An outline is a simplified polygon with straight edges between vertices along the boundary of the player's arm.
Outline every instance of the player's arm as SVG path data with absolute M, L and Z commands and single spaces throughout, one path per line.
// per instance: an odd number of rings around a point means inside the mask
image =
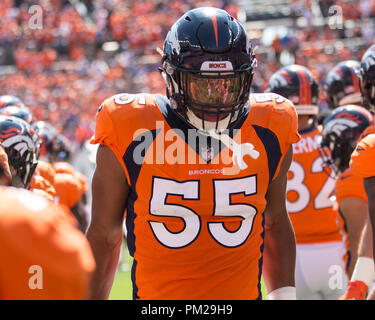
M 349 278 L 352 276 L 353 270 L 358 257 L 358 252 L 359 244 L 364 227 L 367 219 L 368 213 L 368 207 L 367 202 L 359 198 L 353 197 L 349 197 L 342 200 L 339 205 L 340 211 L 344 218 L 348 233 L 349 239 L 349 249 L 351 256 L 349 268 L 348 272 Z
M 368 200 L 368 210 L 370 222 L 371 229 L 374 230 L 375 226 L 375 178 L 374 176 L 372 177 L 364 178 L 364 185 Z M 372 232 L 372 251 L 373 257 L 375 257 L 374 252 L 375 245 L 374 244 L 375 237 L 374 236 Z M 368 299 L 373 300 L 375 300 L 375 290 L 373 290 L 369 295 Z
M 364 178 L 364 185 L 368 200 L 368 207 L 369 216 L 372 228 L 372 230 L 374 230 L 375 224 L 375 177 L 367 177 L 369 178 Z M 373 251 L 375 247 L 374 245 L 374 241 L 375 237 L 373 237 Z
M 129 188 L 123 168 L 112 151 L 108 147 L 101 145 L 98 150 L 97 155 L 97 164 L 92 183 L 92 219 L 87 233 L 87 237 L 91 245 L 96 263 L 96 269 L 93 276 L 90 295 L 90 299 L 107 299 L 110 293 L 114 278 L 118 262 L 122 239 L 123 216 L 125 209 Z
M 270 184 L 267 194 L 267 205 L 265 211 L 265 229 L 264 252 L 263 274 L 267 289 L 270 294 L 267 296 L 272 299 L 295 299 L 295 282 L 294 277 L 295 271 L 296 245 L 294 231 L 286 209 L 286 194 L 287 174 L 292 160 L 293 152 L 291 146 L 285 156 L 281 165 L 279 173 L 275 180 Z
M 373 256 L 372 231 L 371 223 L 368 217 L 367 218 L 365 225 L 363 229 L 358 249 L 358 258 L 356 258 L 355 263 L 354 270 L 352 274 L 346 291 L 344 295 L 339 298 L 339 300 L 365 300 L 368 289 L 372 283 L 375 275 Z

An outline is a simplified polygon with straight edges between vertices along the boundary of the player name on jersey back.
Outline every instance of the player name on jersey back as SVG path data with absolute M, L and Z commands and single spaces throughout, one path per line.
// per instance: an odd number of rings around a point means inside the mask
M 294 144 L 293 145 L 293 154 L 309 153 L 314 152 L 318 150 L 319 144 L 321 139 L 320 134 L 316 133 L 315 135 L 309 136 L 311 135 L 303 136 L 302 134 L 300 141 Z

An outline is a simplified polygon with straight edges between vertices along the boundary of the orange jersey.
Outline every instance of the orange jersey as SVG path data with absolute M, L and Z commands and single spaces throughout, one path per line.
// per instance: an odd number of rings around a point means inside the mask
M 66 217 L 66 213 L 63 208 L 28 191 L 12 188 L 0 187 L 0 246 L 3 250 L 0 250 L 0 299 L 83 299 L 87 298 L 89 283 L 95 264 L 89 243 L 85 237 Z M 36 273 L 39 269 L 40 278 L 36 281 Z
M 287 100 L 274 94 L 253 94 L 250 99 L 250 107 L 246 109 L 246 113 L 236 124 L 237 131 L 233 133 L 233 145 L 242 146 L 238 149 L 250 152 L 245 156 L 230 151 L 223 139 L 230 140 L 228 135 L 223 135 L 220 142 L 214 137 L 201 136 L 176 115 L 164 96 L 145 94 L 134 95 L 120 94 L 106 100 L 98 109 L 95 134 L 91 142 L 107 145 L 117 157 L 123 167 L 130 188 L 126 215 L 127 240 L 130 253 L 134 258 L 132 273 L 134 299 L 256 299 L 261 297 L 260 285 L 264 231 L 264 212 L 266 204 L 265 196 L 270 182 L 277 176 L 281 162 L 290 145 L 299 140 L 295 107 Z M 196 140 L 204 141 L 208 142 L 198 144 Z
M 292 164 L 288 173 L 287 194 L 287 207 L 295 232 L 297 244 L 315 243 L 319 243 L 342 240 L 342 234 L 339 226 L 341 218 L 337 210 L 333 208 L 334 203 L 330 198 L 334 195 L 335 180 L 328 175 L 324 170 L 331 170 L 327 167 L 323 169 L 323 161 L 318 150 L 318 141 L 322 132 L 317 128 L 313 127 L 304 132 L 300 132 L 301 136 L 301 140 L 293 146 L 294 155 Z
M 55 162 L 53 166 L 57 174 L 58 173 L 65 173 L 69 174 L 74 175 L 81 185 L 82 193 L 84 193 L 88 190 L 88 186 L 87 179 L 84 175 L 74 169 L 74 167 L 70 164 L 66 162 Z
M 55 175 L 55 181 L 54 186 L 56 190 L 56 196 L 58 203 L 62 204 L 66 206 L 70 209 L 72 209 L 82 197 L 83 193 L 82 190 L 82 186 L 80 182 L 74 175 L 66 173 L 59 173 Z
M 360 141 L 351 156 L 350 167 L 355 175 L 366 178 L 375 176 L 375 134 L 369 134 Z
M 348 197 L 352 197 L 359 198 L 367 202 L 367 196 L 364 187 L 363 182 L 363 178 L 353 174 L 352 170 L 349 168 L 339 175 L 336 181 L 335 193 L 336 195 L 336 201 L 339 203 Z
M 67 162 L 55 162 L 53 165 L 53 167 L 57 174 L 58 173 L 65 173 L 74 174 L 75 172 L 74 167 L 70 164 Z
M 34 192 L 35 191 L 38 193 L 45 195 L 50 200 L 54 201 L 55 195 L 56 197 L 56 192 L 55 188 L 51 185 L 49 181 L 41 176 L 37 175 L 34 174 L 31 180 L 30 185 L 30 190 Z M 35 190 L 39 190 L 43 191 L 43 193 L 39 193 L 41 192 Z
M 53 167 L 49 162 L 38 160 L 38 164 L 35 173 L 36 174 L 43 177 L 44 178 L 52 185 L 54 184 L 54 179 L 56 172 Z

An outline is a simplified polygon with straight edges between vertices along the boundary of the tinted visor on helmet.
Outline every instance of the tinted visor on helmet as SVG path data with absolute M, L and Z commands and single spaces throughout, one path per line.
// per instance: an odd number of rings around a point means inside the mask
M 214 76 L 209 76 L 207 75 L 187 73 L 187 96 L 189 103 L 205 108 L 207 112 L 211 112 L 215 113 L 218 112 L 217 108 L 224 108 L 223 111 L 227 112 L 240 103 L 243 92 L 243 88 L 242 86 L 244 78 L 244 74 L 237 74 Z

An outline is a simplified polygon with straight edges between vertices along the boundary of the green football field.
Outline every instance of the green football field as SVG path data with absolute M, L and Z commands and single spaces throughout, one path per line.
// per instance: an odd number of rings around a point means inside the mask
M 112 300 L 128 300 L 132 299 L 132 286 L 130 272 L 132 260 L 128 253 L 126 249 L 122 251 L 124 252 L 121 260 L 120 267 L 116 275 L 114 282 L 109 299 Z M 267 298 L 266 289 L 262 279 L 262 291 L 263 299 Z

